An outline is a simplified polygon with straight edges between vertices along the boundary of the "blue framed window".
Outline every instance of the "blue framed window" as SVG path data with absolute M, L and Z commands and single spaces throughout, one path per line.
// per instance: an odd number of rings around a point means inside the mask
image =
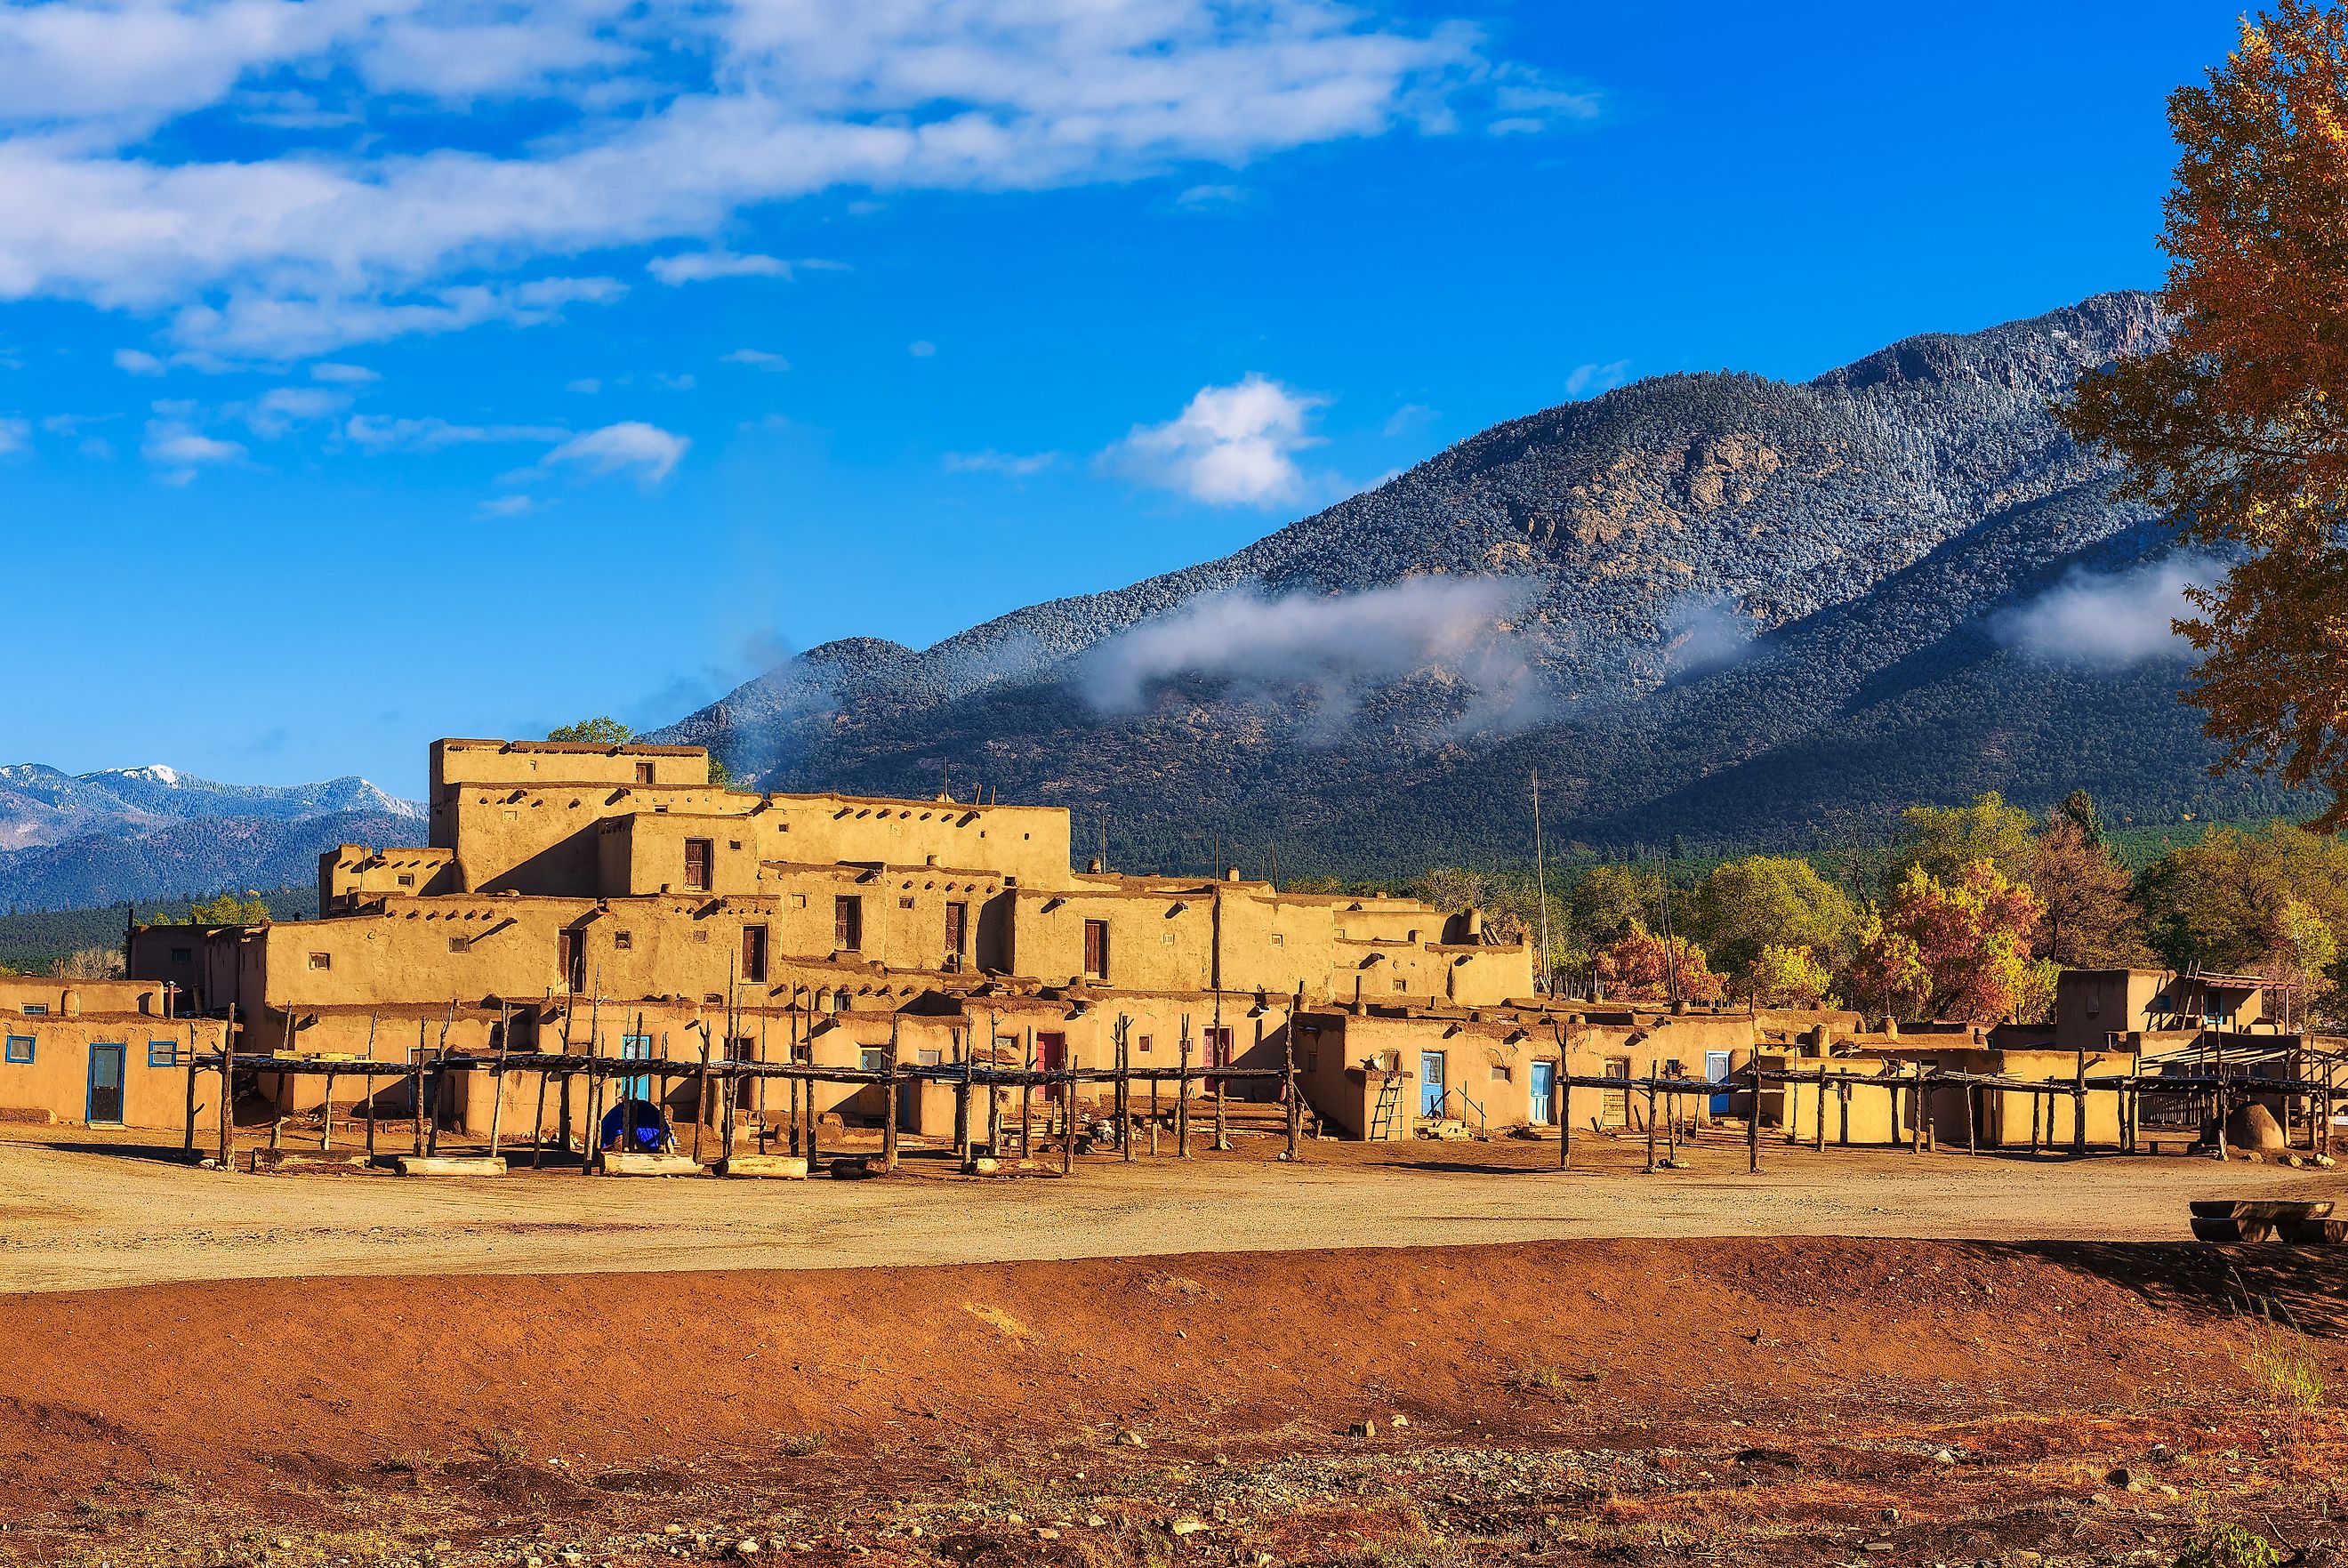
M 36 1040 L 34 1037 L 10 1035 L 5 1039 L 5 1059 L 7 1064 L 30 1065 L 36 1060 Z
M 178 1041 L 174 1039 L 150 1039 L 148 1047 L 148 1065 L 151 1068 L 171 1068 L 178 1065 Z

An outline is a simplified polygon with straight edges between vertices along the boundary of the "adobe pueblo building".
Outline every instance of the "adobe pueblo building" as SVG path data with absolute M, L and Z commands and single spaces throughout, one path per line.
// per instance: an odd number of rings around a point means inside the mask
M 431 748 L 428 845 L 339 848 L 320 861 L 320 919 L 237 927 L 153 926 L 130 934 L 130 985 L 82 1002 L 107 1014 L 26 1044 L 40 1072 L 0 1067 L 0 1114 L 175 1127 L 214 1130 L 221 1079 L 237 1084 L 242 1121 L 345 1116 L 412 1121 L 418 1153 L 448 1133 L 542 1149 L 638 1151 L 646 1127 L 730 1158 L 741 1130 L 812 1155 L 819 1128 L 880 1130 L 999 1152 L 1015 1104 L 1024 1154 L 1033 1110 L 1073 1146 L 1081 1130 L 1122 1146 L 1173 1130 L 1180 1150 L 1200 1102 L 1256 1104 L 1288 1125 L 1350 1138 L 1407 1139 L 1422 1130 L 1664 1133 L 1731 1116 L 1787 1145 L 2137 1148 L 2143 1134 L 2191 1137 L 2260 1102 L 2286 1132 L 2328 1148 L 2342 1044 L 2276 1032 L 2254 981 L 2142 971 L 2066 973 L 2051 1027 L 1869 1026 L 1857 1014 L 1590 1002 L 1537 995 L 1529 950 L 1411 899 L 1295 893 L 1240 878 L 1132 876 L 1071 868 L 1069 813 L 1051 807 L 744 791 L 713 785 L 701 748 L 444 739 Z

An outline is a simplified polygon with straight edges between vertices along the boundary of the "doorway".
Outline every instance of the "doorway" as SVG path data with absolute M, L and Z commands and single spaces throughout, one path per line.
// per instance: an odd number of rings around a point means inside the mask
M 1422 1052 L 1420 1059 L 1421 1098 L 1421 1117 L 1440 1118 L 1446 1094 L 1445 1064 L 1444 1054 L 1439 1052 Z
M 622 1037 L 620 1056 L 623 1060 L 644 1060 L 651 1058 L 653 1040 L 650 1036 L 630 1035 Z M 631 1077 L 623 1080 L 620 1092 L 620 1099 L 651 1101 L 651 1075 Z
M 1705 1056 L 1705 1074 L 1708 1080 L 1715 1083 L 1725 1084 L 1729 1079 L 1731 1068 L 1730 1053 L 1724 1051 L 1706 1051 Z M 1709 1097 L 1708 1114 L 1716 1117 L 1724 1117 L 1730 1113 L 1731 1094 L 1724 1091 Z
M 1038 1033 L 1035 1037 L 1036 1068 L 1044 1073 L 1056 1073 L 1066 1070 L 1067 1065 L 1066 1039 L 1064 1033 Z M 1055 1082 L 1045 1085 L 1045 1096 L 1047 1100 L 1057 1101 L 1066 1097 L 1066 1084 Z
M 1556 1063 L 1536 1060 L 1530 1064 L 1529 1091 L 1530 1097 L 1530 1121 L 1536 1125 L 1553 1125 L 1557 1119 L 1555 1104 Z
M 93 1043 L 89 1047 L 86 1123 L 94 1126 L 121 1126 L 124 1121 L 124 1078 L 126 1045 Z

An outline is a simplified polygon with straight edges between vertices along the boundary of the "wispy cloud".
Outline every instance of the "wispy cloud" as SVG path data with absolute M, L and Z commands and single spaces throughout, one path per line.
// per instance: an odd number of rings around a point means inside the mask
M 784 371 L 789 369 L 789 362 L 782 355 L 744 346 L 722 356 L 722 362 L 770 371 Z
M 1167 490 L 1211 505 L 1266 506 L 1294 499 L 1303 491 L 1303 477 L 1293 455 L 1320 442 L 1306 430 L 1311 415 L 1328 400 L 1317 395 L 1300 392 L 1255 373 L 1233 385 L 1201 388 L 1176 418 L 1159 425 L 1139 426 L 1102 456 L 1105 468 L 1135 482 Z
M 0 418 L 0 456 L 27 450 L 31 445 L 32 426 L 25 418 Z
M 533 497 L 524 494 L 513 494 L 484 500 L 478 507 L 478 514 L 486 518 L 510 518 L 527 515 L 541 508 L 542 503 Z
M 2027 658 L 2113 671 L 2156 660 L 2189 658 L 2191 648 L 2174 630 L 2173 623 L 2194 614 L 2186 589 L 2215 583 L 2226 574 L 2225 563 L 2206 554 L 2185 552 L 2116 573 L 2071 572 L 2054 587 L 2023 604 L 2001 612 L 1991 620 L 1993 636 Z
M 218 353 L 305 357 L 326 345 L 546 316 L 520 295 L 531 273 L 564 256 L 685 242 L 706 247 L 662 257 L 653 275 L 668 283 L 758 273 L 778 259 L 732 255 L 711 243 L 744 210 L 833 191 L 1045 189 L 1206 161 L 1236 167 L 1292 149 L 1417 126 L 1439 132 L 1539 88 L 1487 59 L 1471 27 L 1392 25 L 1333 0 L 1113 0 L 1012 8 L 944 0 L 858 5 L 553 0 L 530 7 L 251 0 L 217 4 L 48 0 L 0 19 L 0 297 L 61 296 L 146 312 L 180 312 L 177 341 Z M 211 151 L 218 139 L 160 134 L 198 115 L 280 138 L 283 145 Z M 545 131 L 505 150 L 482 138 L 481 104 Z M 385 97 L 439 111 L 359 119 Z M 1519 104 L 1514 118 L 1563 111 Z
M 354 386 L 374 383 L 381 378 L 377 372 L 361 366 L 334 362 L 318 362 L 308 367 L 312 379 L 325 384 Z
M 1627 358 L 1603 364 L 1592 362 L 1577 366 L 1567 377 L 1565 389 L 1569 398 L 1576 400 L 1596 396 L 1622 386 L 1626 379 L 1631 362 Z
M 990 449 L 975 452 L 945 454 L 943 460 L 944 469 L 950 472 L 991 473 L 1011 478 L 1026 478 L 1057 466 L 1065 460 L 1064 454 L 1055 451 L 1029 454 L 1007 454 Z
M 597 474 L 632 472 L 646 483 L 655 483 L 666 478 L 690 448 L 690 439 L 641 421 L 624 421 L 573 437 L 549 452 L 541 466 L 550 468 L 570 466 Z
M 745 277 L 788 278 L 793 274 L 790 263 L 765 254 L 736 254 L 720 251 L 705 251 L 659 257 L 647 263 L 647 271 L 661 283 L 673 286 L 692 283 Z
M 917 340 L 908 345 L 908 352 L 911 356 L 919 358 L 927 358 L 934 356 L 937 352 L 936 344 L 927 340 Z
M 348 394 L 329 388 L 295 387 L 272 388 L 241 410 L 245 421 L 256 435 L 276 440 L 290 432 L 295 426 L 324 419 L 348 407 L 352 400 Z
M 159 469 L 166 482 L 180 486 L 192 481 L 200 469 L 243 462 L 249 452 L 241 443 L 205 435 L 190 421 L 193 410 L 181 402 L 157 404 L 158 417 L 147 422 L 141 454 Z
M 1406 403 L 1390 415 L 1383 426 L 1383 434 L 1388 438 L 1395 438 L 1435 421 L 1440 418 L 1438 411 L 1427 406 L 1416 403 Z
M 1244 689 L 1277 696 L 1302 687 L 1313 693 L 1317 727 L 1327 733 L 1367 692 L 1418 674 L 1440 669 L 1469 690 L 1470 697 L 1455 722 L 1458 728 L 1478 731 L 1516 727 L 1542 711 L 1533 669 L 1512 622 L 1531 603 L 1540 585 L 1530 578 L 1426 576 L 1352 594 L 1292 593 L 1272 598 L 1242 589 L 1205 595 L 1099 645 L 1086 654 L 1081 667 L 1083 688 L 1096 706 L 1114 713 L 1144 707 L 1159 683 L 1188 676 L 1231 681 Z
M 345 421 L 341 433 L 353 444 L 369 451 L 432 451 L 458 446 L 496 444 L 552 444 L 570 439 L 571 431 L 560 426 L 456 424 L 438 418 L 391 418 L 356 415 Z
M 1202 184 L 1192 186 L 1179 192 L 1174 199 L 1174 206 L 1189 211 L 1229 211 L 1245 204 L 1250 200 L 1250 193 L 1245 188 L 1231 184 Z
M 147 351 L 126 347 L 118 349 L 112 355 L 112 362 L 116 367 L 130 375 L 145 377 L 160 377 L 165 373 L 166 366 L 160 357 Z

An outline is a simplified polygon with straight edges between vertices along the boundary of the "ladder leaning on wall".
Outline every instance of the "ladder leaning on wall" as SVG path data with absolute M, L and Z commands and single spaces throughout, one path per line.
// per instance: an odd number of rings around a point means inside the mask
M 1383 1080 L 1374 1111 L 1368 1136 L 1370 1141 L 1386 1140 L 1392 1135 L 1401 1103 L 1403 1089 L 1403 1079 L 1399 1074 L 1389 1074 Z

